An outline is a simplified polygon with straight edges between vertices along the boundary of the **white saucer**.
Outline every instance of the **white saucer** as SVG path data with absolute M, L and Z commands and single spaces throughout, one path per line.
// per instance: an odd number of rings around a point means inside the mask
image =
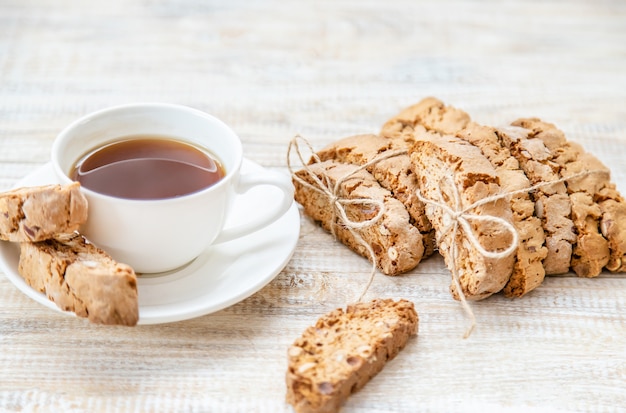
M 210 247 L 206 252 L 184 267 L 164 274 L 138 277 L 139 324 L 155 324 L 179 321 L 205 315 L 228 307 L 250 296 L 268 284 L 284 267 L 291 257 L 299 238 L 300 222 L 298 211 L 295 202 L 287 213 L 274 223 L 262 230 L 244 237 Z M 0 266 L 8 278 L 24 293 L 36 301 L 54 310 L 62 311 L 43 294 L 32 289 L 18 273 L 19 249 L 16 244 L 0 240 Z M 245 217 L 258 213 L 272 204 L 273 189 L 261 187 L 250 190 L 236 199 L 234 210 L 226 224 L 238 221 L 245 221 Z M 16 183 L 18 187 L 56 183 L 52 167 L 49 162 Z M 251 172 L 262 169 L 260 165 L 244 158 L 242 172 Z

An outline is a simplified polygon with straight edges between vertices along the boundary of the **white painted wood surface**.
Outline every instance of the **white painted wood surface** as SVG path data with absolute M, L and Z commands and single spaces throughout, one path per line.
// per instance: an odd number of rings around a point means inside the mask
M 247 158 L 284 172 L 287 143 L 298 132 L 317 147 L 350 134 L 376 132 L 385 120 L 405 106 L 431 94 L 469 112 L 479 122 L 497 124 L 524 116 L 537 116 L 554 123 L 610 166 L 620 189 L 626 193 L 626 5 L 624 1 L 350 1 L 292 1 L 110 0 L 98 2 L 29 0 L 0 0 L 0 189 L 9 189 L 17 180 L 48 161 L 51 142 L 63 126 L 88 112 L 118 103 L 153 100 L 188 104 L 220 117 L 240 133 Z M 4 276 L 0 276 L 0 412 L 291 412 L 284 402 L 287 346 L 323 313 L 356 298 L 368 276 L 369 264 L 339 244 L 305 218 L 301 219 L 301 236 L 293 258 L 273 282 L 252 297 L 218 313 L 183 322 L 126 329 L 97 326 L 49 310 L 22 295 Z M 480 326 L 468 340 L 460 338 L 468 322 L 459 305 L 448 295 L 449 273 L 435 256 L 407 275 L 391 278 L 378 274 L 367 297 L 403 297 L 414 301 L 420 316 L 419 337 L 345 405 L 344 412 L 626 411 L 626 276 L 607 273 L 589 281 L 572 275 L 549 278 L 536 292 L 516 301 L 497 296 L 473 305 Z

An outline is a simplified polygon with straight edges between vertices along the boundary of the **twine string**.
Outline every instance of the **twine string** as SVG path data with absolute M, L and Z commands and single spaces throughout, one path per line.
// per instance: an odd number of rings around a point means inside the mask
M 376 162 L 369 162 L 355 169 L 336 180 L 334 185 L 328 175 L 322 173 L 322 179 L 308 167 L 309 163 L 305 161 L 301 149 L 300 151 L 298 140 L 303 141 L 308 148 L 312 155 L 314 163 L 322 163 L 320 157 L 316 154 L 308 141 L 298 135 L 290 141 L 288 149 L 287 164 L 289 170 L 292 177 L 302 185 L 326 196 L 333 207 L 333 223 L 338 215 L 339 216 L 341 224 L 350 230 L 366 228 L 373 225 L 383 216 L 385 211 L 384 202 L 380 200 L 369 198 L 352 198 L 354 199 L 343 198 L 339 196 L 341 185 L 350 178 L 360 171 L 365 169 Z M 348 205 L 361 205 L 365 207 L 372 207 L 377 211 L 374 217 L 360 221 L 355 221 L 349 218 L 344 207 Z M 296 174 L 291 164 L 291 153 L 294 149 L 306 173 L 315 183 L 315 185 L 311 184 Z M 334 226 L 331 226 L 332 233 L 335 237 Z
M 450 254 L 452 279 L 459 296 L 461 304 L 470 320 L 470 324 L 463 337 L 468 339 L 476 325 L 476 318 L 469 304 L 461 287 L 456 260 L 459 254 L 456 239 L 459 230 L 462 229 L 464 234 L 475 249 L 486 258 L 501 259 L 506 257 L 517 249 L 519 238 L 518 232 L 510 222 L 497 216 L 472 214 L 469 211 L 486 204 L 505 198 L 510 198 L 514 196 L 535 191 L 544 187 L 595 174 L 609 174 L 608 170 L 588 170 L 552 181 L 539 183 L 527 188 L 506 192 L 483 198 L 462 209 L 460 195 L 451 173 L 443 175 L 452 190 L 451 194 L 455 210 L 445 203 L 424 197 L 419 189 L 416 193 L 417 198 L 424 203 L 439 208 L 451 219 L 450 223 L 439 232 L 437 239 L 437 245 L 441 245 L 441 242 L 446 235 L 450 233 L 451 243 Z M 472 220 L 492 223 L 500 226 L 512 235 L 511 243 L 503 251 L 489 251 L 483 247 L 468 222 Z M 443 198 L 442 185 L 438 185 L 438 190 L 435 194 L 441 199 Z
M 305 161 L 303 154 L 299 146 L 299 142 L 303 142 L 310 152 L 314 163 L 321 163 L 321 160 L 308 141 L 297 134 L 289 143 L 287 155 L 287 165 L 293 179 L 302 185 L 327 197 L 332 206 L 331 233 L 336 238 L 335 225 L 338 216 L 339 224 L 346 228 L 358 243 L 364 247 L 368 254 L 372 265 L 368 280 L 365 287 L 359 295 L 356 301 L 361 301 L 369 289 L 375 276 L 378 261 L 372 245 L 359 234 L 358 230 L 373 226 L 377 222 L 385 215 L 384 201 L 370 198 L 343 198 L 339 196 L 342 184 L 359 172 L 368 168 L 383 160 L 403 154 L 407 154 L 407 150 L 387 151 L 342 176 L 333 183 L 327 174 L 322 174 L 322 179 L 308 166 L 309 162 Z M 361 205 L 367 207 L 374 207 L 377 211 L 373 218 L 356 221 L 349 218 L 345 210 L 347 205 Z M 303 169 L 316 185 L 311 184 L 296 174 L 291 164 L 291 151 L 295 151 Z
M 500 194 L 485 198 L 468 206 L 463 209 L 461 198 L 458 187 L 454 183 L 452 171 L 443 176 L 442 180 L 446 181 L 447 187 L 451 188 L 452 201 L 454 208 L 445 203 L 424 197 L 419 189 L 416 193 L 417 198 L 425 204 L 441 209 L 443 214 L 450 218 L 450 222 L 442 230 L 438 231 L 436 243 L 440 247 L 445 236 L 450 236 L 450 256 L 452 279 L 463 309 L 470 320 L 470 325 L 464 334 L 463 338 L 469 338 L 476 325 L 476 318 L 460 284 L 460 277 L 456 263 L 459 255 L 457 237 L 459 230 L 463 233 L 473 247 L 484 257 L 494 259 L 503 259 L 516 250 L 519 240 L 518 232 L 510 222 L 500 217 L 489 215 L 480 215 L 469 212 L 478 206 L 495 201 L 510 195 L 506 194 Z M 511 239 L 507 247 L 500 251 L 488 251 L 481 243 L 471 226 L 470 221 L 476 221 L 495 224 L 511 234 Z M 436 195 L 442 200 L 444 183 L 440 181 Z

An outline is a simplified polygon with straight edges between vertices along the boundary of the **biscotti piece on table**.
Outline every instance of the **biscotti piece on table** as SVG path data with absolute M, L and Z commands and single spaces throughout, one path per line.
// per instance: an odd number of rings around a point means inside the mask
M 567 140 L 563 132 L 551 124 L 535 118 L 517 120 L 512 124 L 526 130 L 530 138 L 541 140 L 552 156 L 551 160 L 560 166 L 559 175 L 563 178 L 586 172 L 593 172 L 585 176 L 572 179 L 566 182 L 572 205 L 572 218 L 578 233 L 577 243 L 573 246 L 572 269 L 580 276 L 589 277 L 598 276 L 604 266 L 611 271 L 626 272 L 626 261 L 623 256 L 626 252 L 626 202 L 610 179 L 609 169 L 579 144 Z M 607 173 L 596 173 L 603 170 Z
M 133 326 L 139 319 L 138 310 L 137 279 L 133 269 L 127 265 L 115 262 L 108 254 L 91 244 L 82 236 L 75 233 L 36 243 L 24 242 L 20 244 L 21 248 L 18 269 L 19 273 L 32 288 L 43 293 L 62 310 L 74 312 L 78 316 L 88 318 L 92 323 Z
M 348 306 L 346 310 L 337 309 L 320 318 L 314 326 L 308 328 L 294 343 L 288 350 L 288 368 L 286 376 L 287 392 L 286 399 L 294 408 L 297 413 L 328 413 L 337 412 L 351 394 L 363 387 L 372 377 L 382 370 L 387 361 L 393 359 L 406 344 L 410 337 L 417 334 L 418 326 L 418 316 L 411 301 L 403 300 L 379 299 L 366 303 L 359 303 Z
M 465 210 L 480 200 L 501 194 L 501 189 L 496 171 L 479 149 L 467 142 L 453 136 L 423 131 L 415 134 L 415 143 L 409 151 L 414 170 L 418 177 L 421 193 L 425 198 L 448 206 L 454 210 Z M 514 254 L 509 254 L 503 257 L 487 257 L 471 242 L 464 230 L 458 230 L 454 239 L 452 231 L 445 232 L 452 223 L 452 217 L 438 205 L 426 204 L 426 214 L 437 233 L 439 250 L 443 256 L 447 266 L 454 273 L 455 268 L 464 297 L 471 300 L 483 299 L 502 290 L 509 280 L 514 264 Z M 498 253 L 508 250 L 514 241 L 514 237 L 509 228 L 498 222 L 479 220 L 468 220 L 473 232 L 482 247 L 488 251 Z M 509 201 L 504 198 L 499 198 L 491 202 L 476 206 L 469 210 L 469 214 L 499 218 L 512 225 L 512 213 Z M 461 298 L 453 280 L 451 291 L 455 298 Z M 455 204 L 455 192 L 458 196 L 459 208 Z M 452 248 L 456 248 L 458 254 L 455 260 Z
M 71 233 L 77 230 L 81 224 L 85 222 L 87 218 L 88 208 L 87 201 L 80 191 L 80 184 L 76 182 L 65 186 L 57 185 L 49 185 L 19 188 L 0 194 L 0 239 L 15 242 L 23 242 L 27 241 L 34 242 L 51 238 L 59 234 Z
M 393 197 L 390 191 L 384 189 L 370 173 L 364 170 L 357 171 L 358 166 L 329 161 L 307 165 L 305 169 L 296 172 L 295 176 L 316 187 L 312 174 L 323 181 L 328 181 L 331 190 L 343 177 L 350 176 L 341 182 L 335 195 L 339 198 L 351 200 L 357 199 L 382 201 L 385 209 L 381 218 L 375 224 L 354 230 L 374 251 L 377 266 L 385 275 L 396 275 L 410 270 L 416 267 L 422 258 L 424 250 L 422 236 L 418 229 L 411 224 L 409 215 L 402 203 Z M 338 214 L 334 213 L 334 207 L 328 194 L 313 189 L 294 178 L 295 200 L 303 206 L 304 213 L 321 224 L 324 229 L 334 233 L 337 239 L 359 254 L 371 259 L 369 252 L 347 227 Z M 351 221 L 359 222 L 374 218 L 378 212 L 378 208 L 369 202 L 345 205 L 346 214 Z
M 361 165 L 373 162 L 367 169 L 385 189 L 391 191 L 395 198 L 401 201 L 405 206 L 414 224 L 422 233 L 424 244 L 424 257 L 428 257 L 434 252 L 436 245 L 434 231 L 425 214 L 424 205 L 416 196 L 416 192 L 419 188 L 415 174 L 412 172 L 411 165 L 407 150 L 409 145 L 402 139 L 390 139 L 371 134 L 346 137 L 334 142 L 316 153 L 321 161 L 332 160 L 337 162 Z M 386 158 L 384 156 L 396 151 L 399 154 Z

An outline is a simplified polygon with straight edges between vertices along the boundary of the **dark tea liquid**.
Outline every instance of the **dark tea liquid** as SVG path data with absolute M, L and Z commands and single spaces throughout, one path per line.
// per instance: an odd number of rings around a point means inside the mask
M 224 177 L 225 171 L 219 162 L 212 156 L 191 144 L 169 138 L 150 136 L 133 136 L 101 147 L 83 156 L 72 169 L 70 176 L 73 180 L 80 182 L 82 186 L 99 193 L 127 199 L 161 199 L 177 197 L 199 191 L 211 186 Z

